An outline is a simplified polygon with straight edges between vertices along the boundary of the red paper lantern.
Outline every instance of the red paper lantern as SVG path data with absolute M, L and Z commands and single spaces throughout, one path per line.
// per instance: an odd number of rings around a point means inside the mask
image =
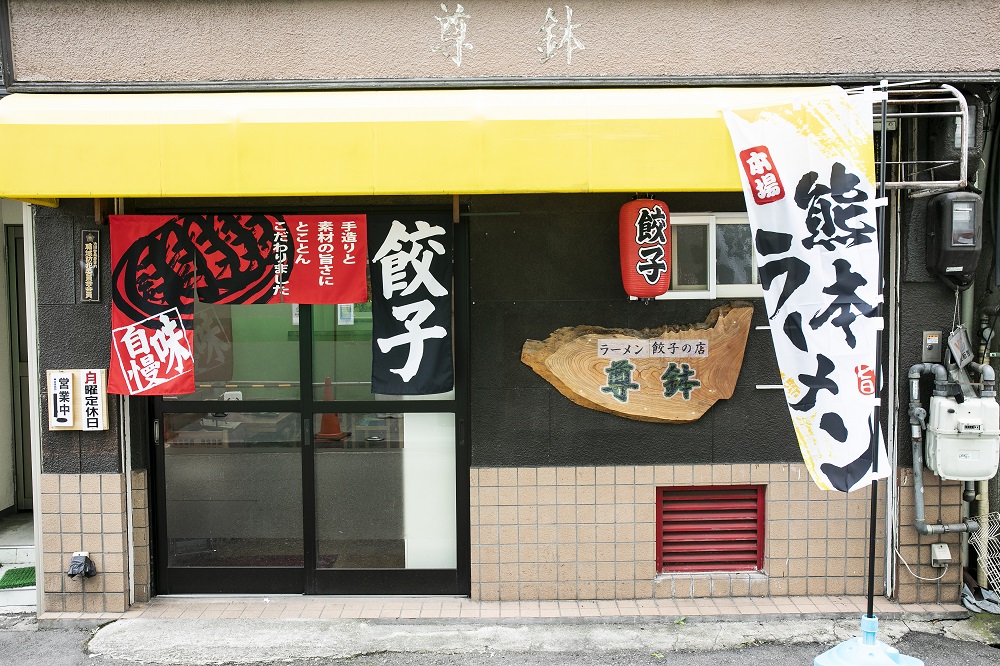
M 671 236 L 670 232 L 669 209 L 663 201 L 651 199 L 635 199 L 621 207 L 619 219 L 620 260 L 624 290 L 631 296 L 639 298 L 652 298 L 668 292 L 670 281 Z

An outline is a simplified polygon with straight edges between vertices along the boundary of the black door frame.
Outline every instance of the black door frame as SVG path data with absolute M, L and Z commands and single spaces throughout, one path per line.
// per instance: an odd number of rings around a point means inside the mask
M 28 363 L 20 358 L 26 353 L 28 342 L 25 330 L 25 270 L 23 236 L 23 226 L 19 224 L 4 225 L 4 248 L 7 264 L 8 327 L 11 368 L 10 384 L 13 450 L 14 511 L 33 511 L 32 476 L 32 454 L 29 437 L 24 439 L 30 432 L 28 415 L 25 411 L 30 403 L 30 392 L 27 387 Z
M 263 594 L 394 595 L 469 595 L 471 587 L 469 406 L 470 402 L 470 329 L 469 236 L 467 218 L 454 219 L 453 278 L 453 331 L 455 400 L 377 401 L 378 411 L 455 413 L 456 569 L 316 569 L 315 463 L 312 436 L 312 421 L 334 404 L 336 412 L 372 412 L 373 401 L 323 401 L 314 399 L 312 307 L 304 305 L 299 310 L 300 386 L 311 388 L 300 392 L 300 400 L 260 401 L 241 401 L 239 410 L 298 413 L 301 423 L 304 568 L 168 568 L 164 456 L 162 425 L 164 413 L 211 413 L 218 410 L 218 402 L 150 399 L 153 426 L 151 463 L 153 483 L 152 503 L 155 588 L 158 594 Z M 372 212 L 440 212 L 441 207 L 363 207 Z M 261 212 L 249 207 L 240 207 L 240 213 Z M 333 215 L 338 211 L 327 205 L 322 211 Z M 165 214 L 193 212 L 172 209 Z

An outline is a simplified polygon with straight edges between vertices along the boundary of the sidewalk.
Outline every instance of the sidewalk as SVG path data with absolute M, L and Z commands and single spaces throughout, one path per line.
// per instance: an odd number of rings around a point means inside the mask
M 653 622 L 706 619 L 717 621 L 758 621 L 776 619 L 824 619 L 859 618 L 867 608 L 866 597 L 817 597 L 662 599 L 577 601 L 518 601 L 480 602 L 454 597 L 335 597 L 290 595 L 286 596 L 193 596 L 157 597 L 147 603 L 136 605 L 123 614 L 71 612 L 44 613 L 38 617 L 42 628 L 88 624 L 94 626 L 121 619 L 255 619 L 357 619 L 380 620 L 436 620 L 445 619 L 567 622 L 619 622 L 636 621 Z M 875 598 L 875 615 L 883 620 L 896 619 L 940 620 L 968 618 L 969 612 L 959 604 L 899 604 L 883 598 Z
M 45 613 L 37 620 L 40 627 L 61 630 L 99 627 L 85 647 L 93 665 L 132 662 L 192 666 L 210 663 L 277 664 L 370 657 L 385 665 L 418 663 L 457 664 L 502 652 L 510 664 L 577 664 L 632 663 L 670 652 L 674 664 L 703 664 L 698 654 L 755 649 L 754 660 L 762 666 L 789 663 L 783 651 L 801 646 L 807 654 L 860 635 L 860 618 L 867 606 L 865 597 L 804 597 L 672 600 L 478 602 L 456 597 L 396 597 L 202 596 L 194 597 L 160 597 L 120 614 L 74 613 Z M 902 605 L 880 598 L 875 600 L 880 639 L 891 644 L 915 636 L 934 636 L 933 654 L 951 654 L 964 650 L 974 655 L 969 663 L 988 663 L 981 656 L 991 643 L 970 626 L 969 611 L 958 605 L 924 604 Z

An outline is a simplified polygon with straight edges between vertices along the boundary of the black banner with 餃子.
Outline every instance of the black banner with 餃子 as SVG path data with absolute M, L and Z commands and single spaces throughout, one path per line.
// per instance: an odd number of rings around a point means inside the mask
M 450 212 L 368 215 L 369 250 L 370 254 L 373 330 L 372 393 L 392 395 L 423 395 L 443 393 L 452 389 L 454 384 L 451 329 L 452 307 L 452 262 L 453 232 Z

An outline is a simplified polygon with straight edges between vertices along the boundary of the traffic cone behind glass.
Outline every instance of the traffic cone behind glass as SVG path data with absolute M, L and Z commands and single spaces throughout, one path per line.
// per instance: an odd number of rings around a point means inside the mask
M 320 431 L 314 436 L 318 439 L 333 441 L 341 441 L 349 437 L 351 433 L 341 431 L 338 413 L 333 412 L 322 414 Z M 331 378 L 328 375 L 325 379 L 323 398 L 326 401 L 332 401 L 333 397 Z

